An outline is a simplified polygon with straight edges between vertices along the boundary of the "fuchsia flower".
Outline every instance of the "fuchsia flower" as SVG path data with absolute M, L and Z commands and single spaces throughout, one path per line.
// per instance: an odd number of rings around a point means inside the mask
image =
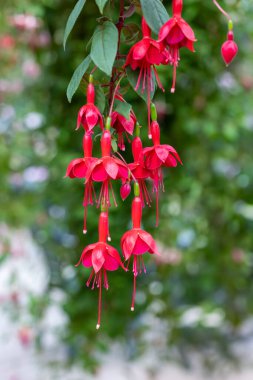
M 103 125 L 103 118 L 98 108 L 94 105 L 95 99 L 95 91 L 94 86 L 92 82 L 92 76 L 90 76 L 90 83 L 88 84 L 87 93 L 87 104 L 81 107 L 81 108 L 78 113 L 76 130 L 78 130 L 81 124 L 82 124 L 86 132 L 92 132 L 94 128 L 98 123 L 103 131 L 104 126 Z
M 133 139 L 132 144 L 132 152 L 134 160 L 134 162 L 129 164 L 128 165 L 129 168 L 132 174 L 134 179 L 138 182 L 140 190 L 140 198 L 141 196 L 143 207 L 146 203 L 149 207 L 151 203 L 151 199 L 146 185 L 145 180 L 151 176 L 151 174 L 149 170 L 144 167 L 143 152 L 142 142 L 139 136 L 137 136 Z
M 110 190 L 111 190 L 115 206 L 117 206 L 116 200 L 114 196 L 111 180 L 115 180 L 119 179 L 123 181 L 127 180 L 129 171 L 127 166 L 124 162 L 117 158 L 111 156 L 111 134 L 109 130 L 105 130 L 102 135 L 101 141 L 101 145 L 102 157 L 91 164 L 87 171 L 86 178 L 86 183 L 90 182 L 88 181 L 102 182 L 102 185 L 98 201 L 98 205 L 106 206 L 110 207 Z
M 102 211 L 100 215 L 99 222 L 99 241 L 96 243 L 88 245 L 83 251 L 80 259 L 76 266 L 80 265 L 82 263 L 83 266 L 87 268 L 92 268 L 92 270 L 88 280 L 86 284 L 89 287 L 93 278 L 92 287 L 93 290 L 95 286 L 99 289 L 98 312 L 98 320 L 96 328 L 99 329 L 101 322 L 102 291 L 102 284 L 107 290 L 109 287 L 107 276 L 107 271 L 113 271 L 117 270 L 121 266 L 125 270 L 119 254 L 117 250 L 113 247 L 106 243 L 109 233 L 109 229 L 108 212 Z
M 118 146 L 123 152 L 125 149 L 124 138 L 124 134 L 125 134 L 127 138 L 127 134 L 133 135 L 134 128 L 136 123 L 136 118 L 132 110 L 130 113 L 129 119 L 127 119 L 122 115 L 114 110 L 111 117 L 112 119 L 112 127 L 116 130 L 118 137 Z
M 144 167 L 151 172 L 151 177 L 153 180 L 153 190 L 156 194 L 156 208 L 157 212 L 156 215 L 156 225 L 158 225 L 158 221 L 159 217 L 158 212 L 159 194 L 159 190 L 164 191 L 163 178 L 162 171 L 161 167 L 176 167 L 178 162 L 182 163 L 181 159 L 176 151 L 172 146 L 163 144 L 162 146 L 160 143 L 160 129 L 159 125 L 156 121 L 152 121 L 151 126 L 152 140 L 154 145 L 151 147 L 144 148 L 143 151 Z
M 172 4 L 173 10 L 173 17 L 166 22 L 161 28 L 159 34 L 159 41 L 163 42 L 165 46 L 168 46 L 171 57 L 171 63 L 174 67 L 173 74 L 173 81 L 171 91 L 173 93 L 175 92 L 176 80 L 176 70 L 180 59 L 179 50 L 181 47 L 185 47 L 194 52 L 194 43 L 196 40 L 194 33 L 192 29 L 186 21 L 181 17 L 183 5 L 183 0 L 173 0 Z
M 141 86 L 143 93 L 147 87 L 148 118 L 148 122 L 150 127 L 150 112 L 151 92 L 154 88 L 152 73 L 154 73 L 158 85 L 163 91 L 163 88 L 158 75 L 156 69 L 154 65 L 167 64 L 169 60 L 169 55 L 164 46 L 161 42 L 156 41 L 151 38 L 151 31 L 144 18 L 142 18 L 142 27 L 143 39 L 136 43 L 130 50 L 127 56 L 125 66 L 131 65 L 132 70 L 140 69 L 139 74 L 135 89 L 136 91 Z M 149 134 L 150 136 L 150 129 Z
M 66 177 L 75 178 L 85 178 L 88 168 L 93 163 L 98 159 L 93 157 L 92 156 L 92 138 L 90 133 L 85 133 L 83 140 L 83 148 L 84 156 L 83 158 L 79 158 L 72 160 L 68 166 L 66 173 Z M 87 222 L 86 224 L 87 216 L 87 205 L 93 205 L 93 195 L 96 202 L 96 195 L 94 189 L 93 184 L 91 180 L 85 182 L 84 197 L 83 201 L 84 211 L 84 220 L 83 233 L 86 234 L 87 232 Z
M 235 41 L 234 40 L 234 34 L 232 30 L 230 30 L 227 35 L 227 41 L 224 42 L 221 48 L 221 51 L 222 57 L 224 61 L 227 66 L 233 61 L 236 56 L 238 52 L 238 47 Z
M 154 240 L 150 234 L 142 229 L 141 230 L 142 210 L 142 201 L 139 195 L 140 195 L 139 187 L 138 183 L 135 183 L 135 197 L 132 203 L 132 220 L 133 228 L 124 234 L 121 239 L 121 247 L 125 260 L 130 261 L 131 257 L 133 257 L 133 270 L 134 280 L 132 301 L 131 308 L 132 312 L 134 309 L 135 298 L 136 288 L 136 279 L 137 275 L 142 273 L 142 269 L 146 274 L 146 270 L 143 259 L 143 254 L 147 252 L 151 254 L 158 254 L 156 244 Z

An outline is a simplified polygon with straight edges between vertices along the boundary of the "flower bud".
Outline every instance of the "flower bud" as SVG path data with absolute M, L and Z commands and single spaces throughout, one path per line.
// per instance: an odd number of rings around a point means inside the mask
M 120 189 L 120 194 L 123 201 L 128 197 L 131 191 L 131 186 L 129 182 L 127 182 L 123 184 L 122 185 Z
M 236 56 L 238 51 L 238 47 L 236 43 L 233 39 L 233 32 L 230 31 L 228 34 L 228 40 L 224 42 L 221 48 L 221 54 L 224 61 L 226 65 L 228 65 L 233 61 Z

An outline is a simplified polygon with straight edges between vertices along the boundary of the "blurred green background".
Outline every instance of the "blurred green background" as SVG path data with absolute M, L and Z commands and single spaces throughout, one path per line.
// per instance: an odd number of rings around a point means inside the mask
M 253 232 L 253 172 L 252 168 L 253 126 L 253 23 L 253 3 L 246 0 L 221 2 L 231 14 L 235 25 L 235 39 L 239 46 L 239 54 L 229 68 L 225 67 L 220 55 L 220 48 L 226 37 L 226 21 L 210 1 L 192 0 L 185 1 L 184 18 L 192 25 L 198 40 L 195 54 L 182 49 L 176 92 L 172 97 L 170 90 L 172 77 L 171 68 L 163 68 L 159 71 L 166 93 L 157 92 L 155 97 L 162 129 L 162 141 L 175 146 L 185 165 L 164 173 L 166 191 L 161 198 L 160 226 L 155 229 L 155 208 L 144 210 L 144 227 L 156 237 L 162 252 L 160 261 L 148 260 L 148 274 L 139 278 L 135 313 L 130 312 L 132 281 L 131 273 L 114 272 L 110 276 L 110 290 L 104 294 L 103 326 L 99 333 L 95 330 L 97 310 L 97 294 L 86 288 L 85 283 L 89 272 L 82 268 L 74 269 L 84 246 L 97 240 L 97 209 L 88 209 L 88 236 L 82 236 L 82 210 L 83 182 L 63 178 L 69 161 L 81 155 L 81 131 L 74 132 L 77 112 L 85 101 L 82 85 L 69 105 L 66 96 L 66 88 L 74 70 L 87 54 L 87 44 L 92 35 L 99 13 L 94 1 L 88 1 L 71 35 L 65 53 L 62 46 L 63 33 L 67 18 L 75 2 L 70 0 L 42 0 L 36 3 L 29 0 L 1 0 L 0 31 L 0 118 L 1 222 L 14 233 L 21 227 L 30 229 L 35 240 L 44 253 L 50 277 L 45 294 L 31 300 L 28 306 L 36 326 L 49 302 L 48 293 L 53 289 L 60 289 L 66 294 L 62 307 L 69 320 L 61 337 L 68 350 L 68 361 L 80 361 L 89 369 L 94 369 L 97 361 L 97 352 L 107 350 L 115 340 L 126 346 L 126 358 L 134 358 L 149 350 L 156 352 L 160 360 L 172 359 L 186 366 L 190 365 L 192 352 L 197 352 L 205 365 L 211 369 L 224 359 L 238 360 L 232 346 L 236 342 L 244 341 L 243 327 L 252 320 L 253 304 L 253 258 L 252 254 Z M 110 216 L 112 244 L 118 248 L 121 235 L 129 226 L 131 200 L 122 203 L 117 193 L 120 206 L 112 209 Z M 145 104 L 130 90 L 125 96 L 132 105 L 140 123 L 146 125 Z M 10 258 L 9 240 L 1 233 L 1 266 Z M 27 22 L 16 16 L 23 14 L 33 15 Z M 36 341 L 39 348 L 41 331 L 36 331 Z M 140 19 L 136 15 L 132 18 L 138 23 Z M 118 4 L 115 0 L 115 18 Z

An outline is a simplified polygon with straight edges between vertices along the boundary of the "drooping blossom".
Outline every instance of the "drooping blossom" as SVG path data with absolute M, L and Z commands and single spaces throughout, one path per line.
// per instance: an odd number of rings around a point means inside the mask
M 122 180 L 123 182 L 128 179 L 129 170 L 127 166 L 124 162 L 117 158 L 111 156 L 111 134 L 109 130 L 105 130 L 102 135 L 101 142 L 101 150 L 102 156 L 90 165 L 87 171 L 86 178 L 86 184 L 90 181 L 98 182 L 102 183 L 100 194 L 98 200 L 98 206 L 100 205 L 109 207 L 111 205 L 110 200 L 110 193 L 111 191 L 115 207 L 117 205 L 112 186 L 111 180 Z
M 140 197 L 140 192 L 138 183 L 135 183 L 135 196 L 132 203 L 132 229 L 128 231 L 122 236 L 121 241 L 121 247 L 125 260 L 129 262 L 133 256 L 133 274 L 134 276 L 133 291 L 131 308 L 132 312 L 134 309 L 136 289 L 136 277 L 143 272 L 146 273 L 146 269 L 144 264 L 143 253 L 158 254 L 157 247 L 155 242 L 152 236 L 147 232 L 141 228 L 142 212 L 142 201 Z
M 84 155 L 83 157 L 72 160 L 68 166 L 66 173 L 66 177 L 75 178 L 85 178 L 88 168 L 98 159 L 92 156 L 92 138 L 90 133 L 86 132 L 83 139 L 83 149 Z M 93 196 L 96 202 L 96 196 L 93 185 L 92 180 L 85 181 L 83 205 L 84 207 L 84 218 L 83 233 L 85 234 L 87 231 L 87 222 L 86 224 L 87 216 L 87 205 L 93 205 Z
M 148 191 L 145 181 L 148 178 L 150 178 L 151 174 L 149 170 L 144 167 L 143 153 L 143 149 L 142 142 L 139 136 L 137 136 L 133 139 L 132 144 L 132 152 L 134 160 L 134 162 L 129 164 L 128 165 L 128 166 L 133 177 L 138 182 L 140 190 L 140 198 L 141 196 L 143 207 L 146 203 L 149 207 L 151 203 L 151 198 Z
M 185 47 L 194 52 L 194 43 L 196 40 L 194 33 L 192 29 L 189 25 L 182 17 L 183 0 L 173 0 L 172 3 L 173 16 L 162 26 L 159 32 L 159 39 L 165 46 L 169 48 L 170 56 L 170 62 L 173 66 L 173 81 L 171 91 L 173 93 L 175 92 L 176 82 L 176 71 L 180 60 L 180 56 L 179 52 L 180 48 Z
M 76 130 L 78 130 L 81 124 L 84 128 L 86 132 L 88 132 L 92 133 L 94 128 L 98 123 L 103 131 L 104 126 L 103 125 L 103 118 L 98 108 L 94 105 L 95 99 L 95 89 L 93 83 L 93 78 L 91 74 L 90 76 L 90 81 L 87 88 L 87 104 L 81 107 L 81 108 L 78 113 Z
M 116 130 L 118 138 L 118 148 L 125 152 L 124 135 L 127 137 L 127 134 L 132 135 L 133 135 L 134 128 L 136 123 L 136 118 L 132 110 L 131 109 L 130 114 L 128 120 L 127 118 L 116 111 L 113 112 L 111 116 L 112 120 L 112 127 Z
M 151 38 L 151 31 L 143 16 L 142 21 L 142 29 L 143 39 L 133 45 L 128 54 L 126 60 L 125 66 L 130 66 L 132 70 L 139 70 L 138 79 L 135 88 L 136 92 L 140 87 L 142 92 L 146 90 L 147 94 L 148 112 L 149 136 L 151 138 L 150 131 L 150 111 L 151 93 L 154 89 L 155 84 L 153 78 L 153 72 L 154 74 L 158 85 L 163 91 L 163 88 L 156 69 L 154 65 L 167 64 L 169 60 L 169 55 L 163 44 Z
M 227 41 L 224 42 L 221 48 L 221 54 L 224 61 L 227 66 L 233 61 L 236 56 L 238 52 L 238 47 L 235 41 L 234 40 L 234 34 L 232 30 L 230 30 L 227 35 Z
M 178 162 L 182 163 L 182 162 L 176 150 L 172 146 L 164 144 L 160 144 L 160 129 L 159 125 L 157 121 L 152 121 L 151 125 L 151 129 L 153 145 L 152 147 L 148 147 L 143 149 L 143 154 L 144 164 L 145 168 L 150 171 L 153 182 L 153 190 L 156 194 L 156 225 L 158 225 L 159 215 L 158 216 L 159 206 L 159 190 L 164 191 L 162 167 L 176 167 Z
M 99 236 L 98 242 L 93 244 L 88 245 L 83 251 L 79 261 L 76 266 L 81 264 L 87 268 L 92 268 L 92 270 L 88 280 L 86 284 L 89 287 L 92 282 L 92 290 L 96 287 L 99 288 L 98 311 L 98 319 L 96 328 L 99 329 L 101 322 L 102 294 L 102 286 L 108 290 L 109 286 L 107 275 L 107 271 L 113 271 L 117 270 L 121 266 L 125 270 L 119 254 L 117 250 L 106 242 L 108 238 L 109 234 L 109 230 L 108 211 L 101 211 L 99 219 L 99 224 L 98 228 Z

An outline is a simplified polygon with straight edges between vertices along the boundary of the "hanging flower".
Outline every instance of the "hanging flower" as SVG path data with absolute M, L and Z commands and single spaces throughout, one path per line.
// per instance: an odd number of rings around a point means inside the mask
M 154 65 L 167 64 L 169 59 L 168 53 L 161 42 L 158 42 L 151 38 L 151 31 L 143 16 L 142 21 L 142 29 L 143 39 L 136 43 L 130 50 L 127 56 L 125 66 L 130 66 L 134 70 L 139 69 L 139 74 L 137 82 L 135 88 L 136 92 L 140 86 L 143 93 L 147 89 L 148 116 L 149 130 L 149 138 L 150 136 L 150 111 L 151 93 L 154 89 L 155 84 L 153 78 L 153 73 L 154 73 L 158 86 L 164 91 L 160 80 Z
M 152 140 L 154 145 L 151 147 L 144 148 L 143 151 L 144 167 L 150 171 L 153 182 L 153 190 L 156 194 L 156 224 L 158 227 L 159 215 L 159 190 L 164 191 L 162 167 L 176 167 L 178 162 L 182 163 L 181 159 L 176 151 L 172 146 L 163 144 L 162 146 L 160 143 L 160 129 L 159 125 L 156 121 L 152 121 L 151 126 Z
M 127 166 L 124 162 L 117 158 L 111 156 L 111 134 L 109 130 L 105 130 L 102 135 L 101 142 L 101 147 L 102 157 L 91 164 L 87 171 L 86 178 L 86 183 L 90 181 L 98 182 L 102 182 L 102 186 L 98 200 L 98 205 L 106 206 L 110 207 L 110 190 L 116 207 L 117 205 L 112 186 L 111 180 L 115 180 L 119 179 L 124 181 L 128 179 L 128 173 L 129 171 Z
M 227 35 L 227 41 L 224 42 L 221 48 L 221 54 L 224 61 L 227 66 L 233 61 L 236 56 L 238 52 L 238 47 L 235 41 L 234 40 L 234 34 L 232 30 L 230 30 Z
M 116 111 L 114 111 L 111 116 L 112 120 L 112 127 L 116 130 L 118 137 L 118 148 L 125 152 L 124 135 L 127 137 L 127 134 L 132 135 L 133 135 L 134 128 L 136 123 L 136 118 L 132 110 L 130 113 L 129 118 L 129 119 L 126 118 L 122 115 Z
M 159 41 L 163 42 L 165 46 L 168 46 L 170 54 L 170 62 L 173 66 L 173 81 L 171 91 L 173 93 L 175 92 L 176 80 L 176 73 L 177 67 L 179 63 L 180 57 L 179 50 L 181 47 L 185 47 L 194 52 L 194 43 L 196 40 L 194 33 L 192 29 L 186 21 L 181 17 L 183 5 L 183 0 L 172 0 L 173 13 L 173 17 L 166 22 L 161 28 L 159 32 Z
M 95 99 L 95 89 L 93 83 L 93 78 L 91 74 L 90 76 L 89 82 L 87 89 L 87 104 L 81 107 L 81 108 L 78 113 L 76 130 L 78 130 L 81 124 L 82 124 L 86 132 L 88 132 L 92 133 L 94 128 L 98 123 L 103 131 L 104 126 L 103 125 L 103 118 L 98 108 L 94 105 Z
M 79 158 L 72 160 L 68 166 L 66 173 L 66 177 L 75 178 L 85 178 L 88 168 L 98 159 L 92 156 L 92 138 L 90 133 L 85 133 L 83 140 L 83 148 L 84 156 L 83 158 Z M 83 233 L 86 234 L 87 232 L 87 205 L 93 205 L 93 195 L 96 201 L 96 195 L 94 189 L 93 184 L 91 180 L 85 182 L 84 195 L 83 203 L 84 209 L 84 218 Z
M 96 243 L 88 245 L 83 251 L 80 259 L 76 266 L 80 265 L 82 263 L 83 266 L 87 268 L 92 268 L 90 276 L 86 284 L 89 287 L 92 281 L 92 289 L 96 287 L 99 288 L 98 313 L 98 319 L 96 328 L 100 329 L 101 319 L 102 295 L 102 286 L 107 289 L 109 288 L 109 285 L 107 277 L 107 271 L 113 271 L 117 270 L 121 266 L 125 270 L 118 252 L 115 248 L 106 243 L 106 241 L 109 235 L 109 229 L 108 212 L 102 211 L 100 215 L 99 222 L 99 241 Z
M 140 191 L 138 183 L 135 183 L 135 195 L 134 199 L 132 203 L 132 222 L 133 228 L 124 234 L 121 239 L 121 247 L 125 260 L 130 261 L 131 257 L 133 257 L 133 271 L 134 279 L 132 301 L 131 308 L 132 312 L 134 310 L 136 287 L 136 279 L 137 275 L 142 273 L 142 271 L 146 274 L 146 270 L 143 259 L 143 254 L 146 253 L 154 254 L 158 254 L 156 244 L 152 236 L 141 228 L 142 212 L 142 201 L 140 197 Z

